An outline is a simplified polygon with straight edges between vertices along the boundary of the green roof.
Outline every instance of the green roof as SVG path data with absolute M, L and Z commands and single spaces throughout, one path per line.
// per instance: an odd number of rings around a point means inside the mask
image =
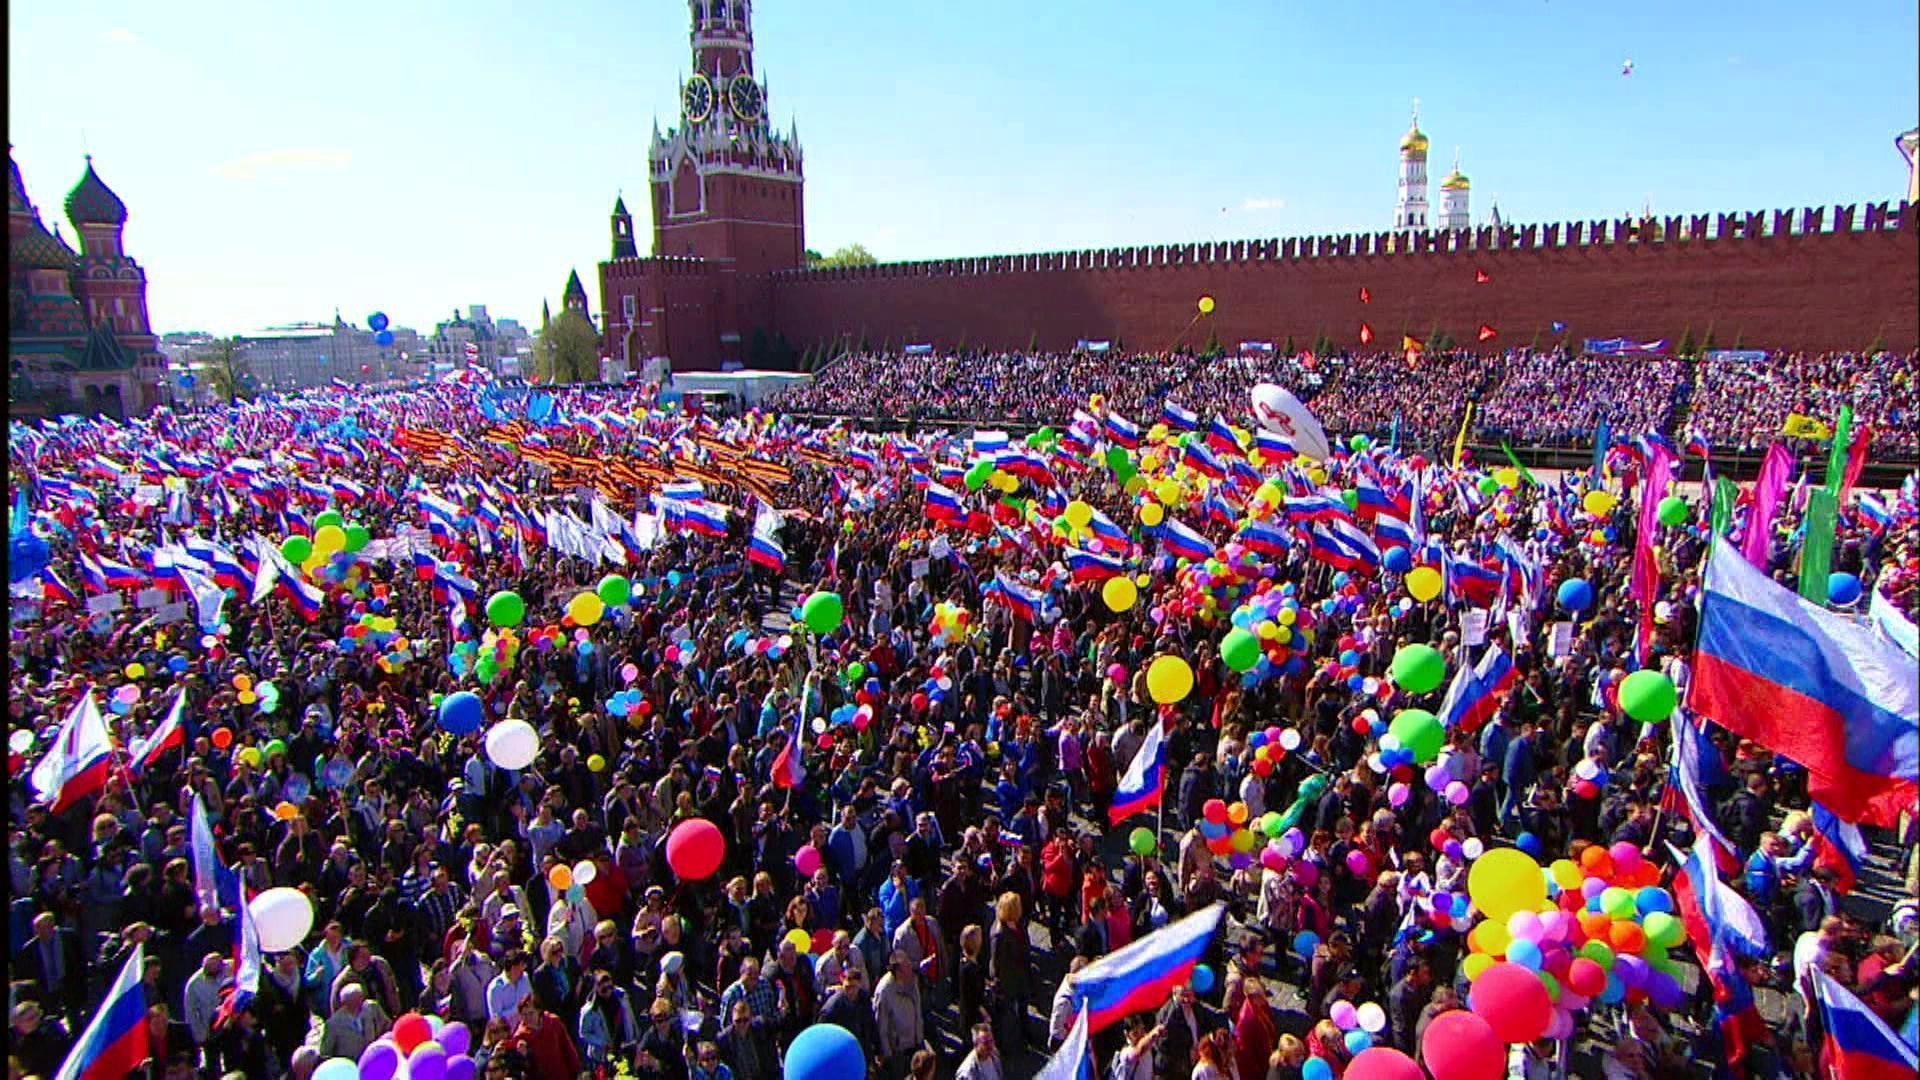
M 77 225 L 88 224 L 104 224 L 123 225 L 128 217 L 125 205 L 115 193 L 105 185 L 94 170 L 89 155 L 84 175 L 69 194 L 65 204 L 69 219 Z

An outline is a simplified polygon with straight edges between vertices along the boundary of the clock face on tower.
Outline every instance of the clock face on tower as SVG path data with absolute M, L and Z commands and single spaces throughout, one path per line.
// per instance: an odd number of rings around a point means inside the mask
M 690 123 L 701 123 L 712 115 L 715 102 L 715 93 L 711 81 L 703 74 L 696 73 L 686 82 L 683 93 L 683 109 L 686 121 Z
M 728 104 L 733 114 L 739 119 L 750 122 L 759 119 L 763 105 L 760 88 L 748 74 L 739 74 L 732 79 L 728 87 Z

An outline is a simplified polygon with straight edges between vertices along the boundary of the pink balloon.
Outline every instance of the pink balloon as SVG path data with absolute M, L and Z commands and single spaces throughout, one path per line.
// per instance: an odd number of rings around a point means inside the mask
M 1447 785 L 1445 795 L 1449 804 L 1456 806 L 1464 805 L 1470 800 L 1471 794 L 1469 789 L 1462 781 L 1454 780 Z
M 1438 1015 L 1430 1021 L 1420 1049 L 1422 1060 L 1435 1077 L 1443 1077 L 1449 1080 L 1503 1080 L 1507 1070 L 1507 1049 L 1487 1021 L 1470 1011 L 1455 1010 Z
M 1291 870 L 1293 877 L 1303 886 L 1310 888 L 1316 883 L 1319 875 L 1318 867 L 1314 863 L 1302 861 L 1294 864 Z
M 1376 1046 L 1364 1050 L 1349 1063 L 1343 1075 L 1346 1080 L 1425 1080 L 1426 1074 L 1414 1060 L 1398 1050 L 1390 1047 Z
M 822 866 L 822 857 L 819 851 L 811 843 L 800 847 L 796 852 L 794 858 L 795 867 L 802 876 L 810 878 Z
M 1554 1011 L 1549 993 L 1538 975 L 1523 965 L 1512 962 L 1500 962 L 1487 969 L 1472 985 L 1469 998 L 1472 1010 L 1488 1023 L 1499 1038 L 1509 1044 L 1530 1043 L 1542 1037 L 1552 1022 Z
M 1508 919 L 1508 930 L 1511 937 L 1538 943 L 1542 939 L 1544 932 L 1543 921 L 1535 912 L 1523 910 L 1515 913 Z
M 637 679 L 639 672 L 638 666 L 630 662 L 621 667 L 621 674 L 624 681 L 628 683 L 632 683 Z
M 1343 1031 L 1355 1029 L 1358 1025 L 1357 1008 L 1349 1001 L 1342 1000 L 1333 1005 L 1329 1012 L 1329 1019 Z
M 1616 876 L 1631 876 L 1638 871 L 1643 862 L 1642 853 L 1636 844 L 1626 841 L 1620 841 L 1610 847 L 1609 852 L 1617 872 Z
M 1365 851 L 1356 848 L 1347 852 L 1346 859 L 1346 864 L 1349 870 L 1357 877 L 1365 878 L 1369 876 L 1371 869 L 1369 857 Z

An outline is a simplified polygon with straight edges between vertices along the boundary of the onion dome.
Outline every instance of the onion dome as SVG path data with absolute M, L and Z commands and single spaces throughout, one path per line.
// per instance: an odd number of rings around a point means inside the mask
M 1470 179 L 1458 170 L 1457 165 L 1442 181 L 1440 185 L 1443 190 L 1470 190 Z
M 1400 144 L 1401 153 L 1412 153 L 1424 155 L 1429 149 L 1430 141 L 1419 129 L 1416 123 L 1409 128 Z
M 12 259 L 15 265 L 38 270 L 71 270 L 78 261 L 78 254 L 60 238 L 47 231 L 36 216 L 12 251 Z
M 127 218 L 126 207 L 119 197 L 101 180 L 93 168 L 89 154 L 85 174 L 67 197 L 65 205 L 69 219 L 78 225 L 102 224 L 124 225 Z
M 9 213 L 30 213 L 31 207 L 17 163 L 12 160 L 10 147 L 9 162 Z

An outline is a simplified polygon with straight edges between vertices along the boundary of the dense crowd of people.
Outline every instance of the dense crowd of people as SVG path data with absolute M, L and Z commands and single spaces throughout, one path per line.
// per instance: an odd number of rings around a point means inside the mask
M 1455 435 L 1469 401 L 1476 402 L 1475 437 L 1524 445 L 1588 444 L 1603 419 L 1616 432 L 1658 432 L 1674 439 L 1697 433 L 1714 447 L 1739 452 L 1763 451 L 1793 413 L 1832 423 L 1843 405 L 1852 407 L 1859 422 L 1873 424 L 1875 452 L 1908 461 L 1920 451 L 1920 419 L 1914 413 L 1920 353 L 1771 353 L 1760 359 L 1718 355 L 1696 361 L 1663 356 L 1580 354 L 1554 348 L 1483 353 L 1467 350 L 1429 350 L 1413 358 L 1399 352 L 1235 356 L 1204 359 L 1190 353 L 1141 355 L 1105 353 L 902 356 L 857 353 L 841 359 L 783 397 L 783 407 L 803 412 L 892 418 L 1059 423 L 1096 392 L 1125 412 L 1151 418 L 1166 399 L 1205 415 L 1234 413 L 1255 383 L 1272 382 L 1294 388 L 1331 428 L 1385 435 L 1394 430 L 1430 441 Z
M 555 428 L 539 437 L 574 460 L 540 465 L 477 407 L 484 390 L 438 388 L 259 402 L 137 422 L 17 427 L 10 448 L 16 524 L 48 545 L 48 578 L 16 579 L 10 658 L 11 1077 L 53 1077 L 135 948 L 147 1027 L 142 1077 L 309 1077 L 339 1057 L 377 1079 L 385 1044 L 416 1043 L 424 1022 L 480 1077 L 773 1080 L 796 1039 L 821 1022 L 850 1031 L 873 1077 L 1028 1077 L 1069 1036 L 1081 971 L 1191 912 L 1227 905 L 1201 978 L 1093 1037 L 1098 1076 L 1255 1079 L 1342 1076 L 1367 1041 L 1420 1057 L 1430 1026 L 1470 1003 L 1465 929 L 1430 918 L 1436 892 L 1465 896 L 1472 852 L 1526 842 L 1543 865 L 1626 843 L 1662 867 L 1688 824 L 1661 804 L 1675 729 L 1627 719 L 1615 693 L 1634 660 L 1638 607 L 1628 594 L 1636 503 L 1564 526 L 1591 480 L 1502 487 L 1470 465 L 1419 488 L 1422 562 L 1483 556 L 1496 536 L 1519 546 L 1538 572 L 1497 606 L 1411 598 L 1404 569 L 1330 566 L 1300 532 L 1280 547 L 1178 566 L 1143 522 L 1144 490 L 1095 464 L 1019 491 L 1049 513 L 1028 516 L 940 471 L 970 465 L 963 447 L 810 429 L 771 415 L 717 422 L 654 408 L 651 390 L 562 393 L 560 416 L 619 419 Z M 1064 421 L 1092 397 L 1147 422 L 1165 399 L 1246 422 L 1245 387 L 1284 369 L 1342 440 L 1335 476 L 1415 474 L 1397 455 L 1346 450 L 1345 435 L 1392 424 L 1452 434 L 1459 386 L 1478 387 L 1488 427 L 1539 441 L 1664 424 L 1692 384 L 1692 418 L 1730 445 L 1779 420 L 1729 380 L 1670 361 L 1446 353 L 1233 364 L 1182 357 L 849 357 L 782 403 L 787 410 Z M 1903 842 L 1891 913 L 1814 864 L 1805 768 L 1716 726 L 1704 783 L 1745 871 L 1727 879 L 1763 916 L 1779 962 L 1746 964 L 1747 980 L 1794 996 L 1733 1046 L 1691 961 L 1678 1004 L 1635 990 L 1581 1012 L 1577 1042 L 1589 1076 L 1810 1075 L 1822 1051 L 1820 1014 L 1805 994 L 1815 968 L 1840 981 L 1895 1027 L 1908 1021 L 1920 975 L 1912 832 L 1866 831 Z M 1518 679 L 1484 726 L 1449 730 L 1441 784 L 1383 767 L 1378 718 L 1442 701 L 1386 680 L 1395 655 L 1414 643 L 1438 648 L 1451 674 L 1503 649 Z M 722 532 L 672 527 L 674 507 L 568 473 L 623 454 L 701 461 L 707 436 L 792 469 L 769 508 L 712 484 L 690 500 L 719 513 Z M 1920 529 L 1911 491 L 1887 497 L 1891 523 L 1845 509 L 1832 568 L 1911 608 Z M 1660 537 L 1660 612 L 1647 664 L 1686 688 L 1707 535 L 1705 506 Z M 1242 674 L 1221 656 L 1229 609 L 1201 600 L 1212 578 L 1298 601 L 1294 659 Z M 57 813 L 28 776 L 87 699 L 112 715 L 112 765 Z M 275 886 L 300 890 L 312 905 L 311 933 L 263 959 L 250 1000 L 234 996 L 245 952 L 238 907 Z M 1140 587 L 1124 607 L 1064 570 L 1059 508 L 1085 502 L 1130 535 L 1099 544 Z M 1912 409 L 1911 356 L 1828 362 L 1880 372 L 1820 381 L 1819 409 L 1859 389 L 1853 405 L 1890 429 Z M 1285 872 L 1214 848 L 1215 803 L 1242 823 L 1294 806 L 1300 849 Z M 173 567 L 197 551 L 244 552 L 264 537 L 212 623 Z M 375 547 L 287 566 L 274 553 L 325 507 L 368 532 Z M 1225 551 L 1238 526 L 1198 512 L 1203 485 L 1133 454 L 1163 505 Z M 1165 757 L 1159 808 L 1114 822 L 1115 793 L 1157 724 Z M 669 837 L 698 818 L 725 840 L 717 872 L 686 876 Z M 1792 585 L 1803 535 L 1794 503 L 1779 518 L 1764 568 Z M 514 769 L 499 765 L 490 726 L 514 719 L 538 732 L 538 755 Z M 611 571 L 631 579 L 631 598 L 581 620 L 571 604 Z M 595 524 L 603 557 L 564 553 L 552 513 Z M 823 634 L 802 626 L 799 603 L 818 591 L 838 596 L 845 619 Z M 490 727 L 450 731 L 442 706 L 460 690 L 480 695 Z M 1192 692 L 1166 702 L 1147 675 L 1166 656 L 1192 671 Z M 282 588 L 252 588 L 272 564 L 325 595 L 308 613 Z M 509 589 L 526 602 L 526 621 L 507 642 L 486 598 Z M 1514 1075 L 1547 1076 L 1561 1043 L 1515 1046 Z M 185 745 L 146 753 L 181 694 Z M 1579 577 L 1597 597 L 1584 612 L 1555 609 L 1559 584 Z M 425 453 L 400 428 L 451 434 L 454 447 Z M 960 516 L 932 512 L 935 485 L 968 502 Z M 145 579 L 82 584 L 109 562 Z M 1315 463 L 1269 467 L 1314 489 Z M 772 541 L 777 563 L 748 558 L 751 533 Z M 1349 1019 L 1370 1003 L 1386 1018 L 1362 1031 Z

